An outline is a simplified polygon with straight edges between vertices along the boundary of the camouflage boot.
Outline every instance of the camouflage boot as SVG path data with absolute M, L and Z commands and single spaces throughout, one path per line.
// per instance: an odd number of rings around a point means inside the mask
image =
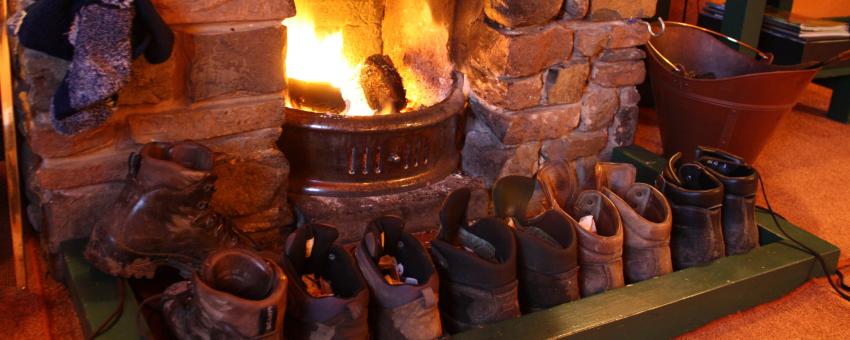
M 179 282 L 171 286 L 162 294 L 162 308 L 164 319 L 174 335 L 179 339 L 281 339 L 286 302 L 287 279 L 278 265 L 249 251 L 240 249 L 229 249 L 212 253 L 203 264 L 199 272 L 194 275 L 190 281 Z
M 291 282 L 288 292 L 288 310 L 285 321 L 285 336 L 291 339 L 369 339 L 368 321 L 369 292 L 352 255 L 339 245 L 334 244 L 339 235 L 337 230 L 329 226 L 318 224 L 308 224 L 296 230 L 286 238 L 284 254 L 280 260 L 281 266 Z
M 404 221 L 397 217 L 386 216 L 373 220 L 368 227 L 363 239 L 356 249 L 355 256 L 361 271 L 371 291 L 370 325 L 372 326 L 372 335 L 377 339 L 436 339 L 443 335 L 438 305 L 439 280 L 434 266 L 427 252 L 420 242 L 409 233 L 404 232 Z

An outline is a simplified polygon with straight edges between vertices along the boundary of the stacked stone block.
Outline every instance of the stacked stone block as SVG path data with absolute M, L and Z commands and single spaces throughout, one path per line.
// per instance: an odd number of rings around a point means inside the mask
M 283 101 L 286 36 L 282 20 L 295 14 L 294 4 L 290 1 L 232 0 L 154 0 L 155 7 L 176 33 L 173 55 L 166 63 L 150 65 L 142 58 L 134 62 L 131 82 L 119 92 L 118 110 L 102 127 L 72 136 L 59 135 L 50 125 L 50 100 L 67 67 L 65 62 L 31 50 L 18 48 L 18 111 L 24 143 L 22 157 L 29 206 L 27 210 L 31 222 L 40 229 L 48 252 L 55 253 L 63 240 L 87 236 L 92 225 L 117 197 L 127 173 L 129 155 L 148 142 L 198 141 L 215 151 L 215 173 L 218 177 L 217 191 L 213 199 L 213 209 L 232 218 L 240 229 L 249 232 L 260 232 L 289 222 L 292 218 L 285 199 L 289 164 L 275 144 L 280 136 L 284 120 Z
M 455 63 L 468 79 L 471 113 L 463 153 L 463 168 L 467 173 L 484 178 L 488 184 L 505 175 L 533 175 L 544 162 L 552 160 L 576 161 L 581 167 L 590 167 L 599 159 L 607 159 L 614 147 L 633 143 L 637 119 L 639 95 L 634 87 L 644 81 L 646 73 L 643 61 L 645 53 L 637 47 L 648 41 L 649 33 L 644 24 L 634 19 L 654 15 L 655 1 L 549 0 L 477 0 L 459 3 L 453 44 Z

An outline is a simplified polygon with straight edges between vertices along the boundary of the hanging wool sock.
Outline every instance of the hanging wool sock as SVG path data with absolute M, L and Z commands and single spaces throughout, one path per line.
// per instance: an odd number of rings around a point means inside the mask
M 71 135 L 99 126 L 109 118 L 113 111 L 118 91 L 129 82 L 131 60 L 131 29 L 134 16 L 131 0 L 99 0 L 84 6 L 78 12 L 68 35 L 68 39 L 74 47 L 73 57 L 67 73 L 54 97 L 51 109 L 54 127 L 61 133 Z

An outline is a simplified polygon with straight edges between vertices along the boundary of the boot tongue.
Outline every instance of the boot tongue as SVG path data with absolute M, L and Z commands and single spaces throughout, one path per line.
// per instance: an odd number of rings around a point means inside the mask
M 492 198 L 495 210 L 496 216 L 502 218 L 513 218 L 517 223 L 521 225 L 526 223 L 526 215 L 529 203 L 534 193 L 536 181 L 532 178 L 521 176 L 507 176 L 498 180 L 494 185 L 492 191 Z
M 621 197 L 634 185 L 637 171 L 634 165 L 626 163 L 615 163 L 599 162 L 596 166 L 596 177 L 597 189 L 608 188 Z
M 461 228 L 468 226 L 468 213 L 467 215 L 468 206 L 471 196 L 471 191 L 467 188 L 463 188 L 454 191 L 447 196 L 442 205 L 439 216 L 440 225 L 440 229 L 438 233 L 437 238 L 448 243 L 456 246 L 460 246 L 461 242 L 459 238 L 459 232 Z
M 537 177 L 541 183 L 545 192 L 551 208 L 558 207 L 567 212 L 574 203 L 579 191 L 579 184 L 574 164 L 558 161 L 545 166 L 538 172 Z

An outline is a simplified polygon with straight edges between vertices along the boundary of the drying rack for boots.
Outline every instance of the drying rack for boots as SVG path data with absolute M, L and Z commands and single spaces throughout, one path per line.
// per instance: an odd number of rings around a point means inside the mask
M 757 216 L 762 246 L 746 254 L 721 258 L 706 266 L 690 268 L 527 315 L 520 318 L 494 324 L 482 329 L 454 335 L 458 339 L 525 338 L 529 339 L 574 337 L 585 338 L 597 337 L 614 338 L 628 334 L 629 338 L 666 338 L 681 334 L 721 317 L 782 297 L 811 279 L 824 275 L 813 256 L 798 249 L 784 238 L 769 214 L 758 212 Z M 119 302 L 120 289 L 115 279 L 97 271 L 86 262 L 82 255 L 86 240 L 67 241 L 62 248 L 62 263 L 66 281 L 76 305 L 86 336 L 113 313 Z M 163 334 L 162 322 L 149 313 L 138 324 L 135 319 L 139 298 L 150 293 L 150 285 L 164 284 L 173 277 L 158 280 L 132 281 L 125 288 L 126 296 L 123 315 L 111 329 L 99 338 L 106 339 L 129 339 L 131 334 Z M 637 146 L 614 149 L 614 161 L 633 163 L 638 169 L 639 182 L 652 182 L 666 163 L 664 159 Z M 835 270 L 840 255 L 837 247 L 780 218 L 784 230 L 819 253 L 826 260 L 830 273 Z

